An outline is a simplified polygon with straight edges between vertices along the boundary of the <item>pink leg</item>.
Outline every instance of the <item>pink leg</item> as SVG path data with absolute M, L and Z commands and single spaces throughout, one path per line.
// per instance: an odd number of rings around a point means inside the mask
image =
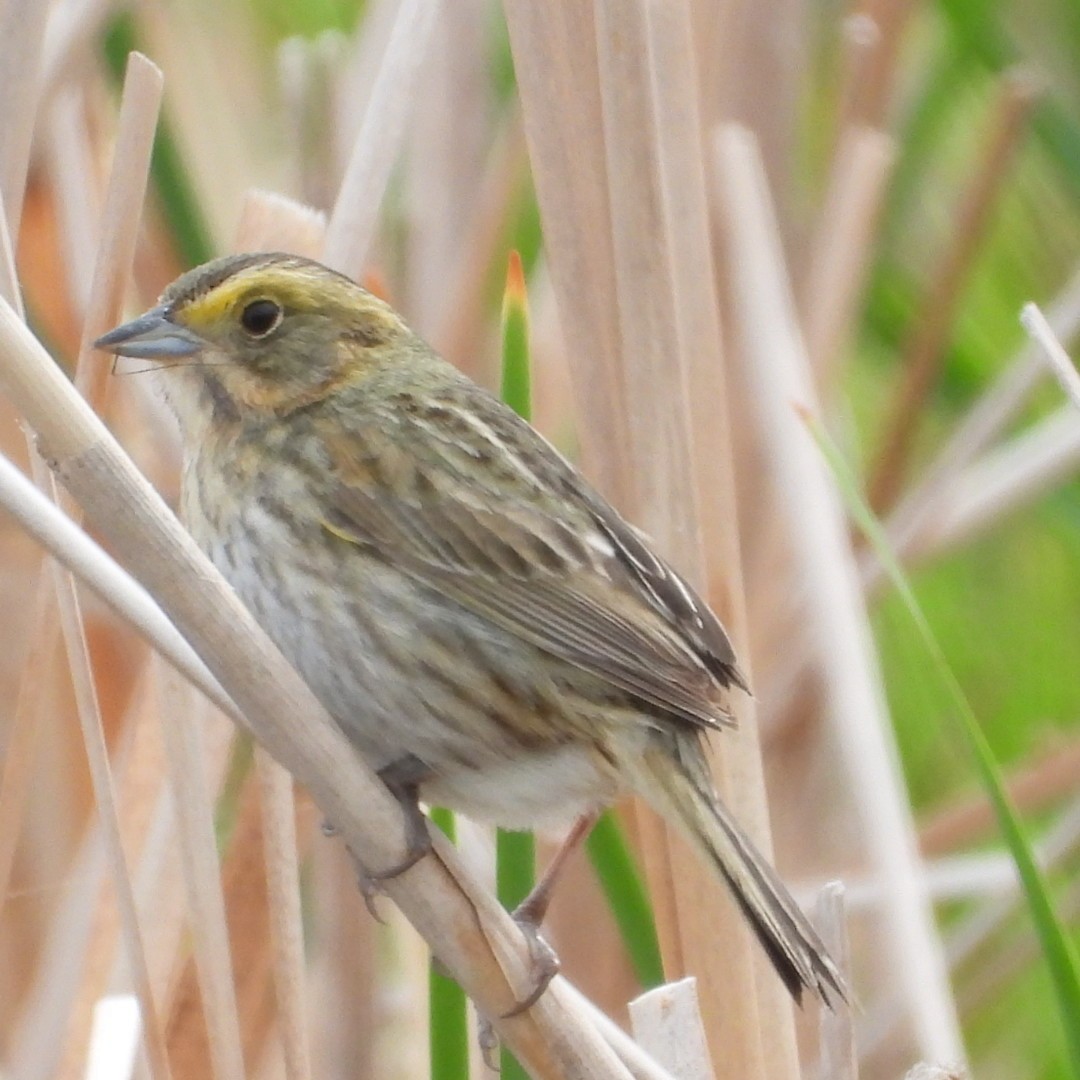
M 592 811 L 578 818 L 536 885 L 513 913 L 513 917 L 521 928 L 529 944 L 535 985 L 533 990 L 504 1015 L 507 1019 L 525 1012 L 540 998 L 559 970 L 559 962 L 555 953 L 538 932 L 548 910 L 556 883 L 568 859 L 587 837 L 598 817 L 599 811 Z

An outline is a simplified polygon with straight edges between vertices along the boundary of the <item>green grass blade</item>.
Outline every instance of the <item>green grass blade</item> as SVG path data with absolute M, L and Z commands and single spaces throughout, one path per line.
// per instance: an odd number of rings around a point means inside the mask
M 611 811 L 606 811 L 599 819 L 587 840 L 587 850 L 639 981 L 645 989 L 662 984 L 664 980 L 663 967 L 653 914 L 643 881 L 622 830 Z
M 432 961 L 429 970 L 429 999 L 430 1067 L 431 1080 L 458 1080 L 469 1075 L 469 1037 L 465 995 L 456 981 L 443 974 Z M 455 839 L 456 828 L 453 813 L 441 808 L 431 810 L 432 820 L 451 840 Z
M 527 303 L 523 268 L 520 254 L 516 250 L 510 252 L 502 309 L 502 335 L 501 397 L 504 401 L 527 421 L 531 418 L 531 375 Z M 535 881 L 535 840 L 530 832 L 512 832 L 499 829 L 497 836 L 496 871 L 498 898 L 505 907 L 512 910 L 527 896 Z M 501 1080 L 527 1080 L 527 1074 L 511 1054 L 504 1048 L 501 1053 Z
M 502 348 L 501 395 L 504 402 L 526 420 L 531 420 L 531 370 L 528 335 L 528 315 L 522 259 L 517 251 L 510 252 L 502 310 Z
M 1046 879 L 1036 860 L 1018 814 L 1005 788 L 1000 769 L 975 715 L 877 519 L 862 498 L 857 483 L 837 447 L 813 417 L 806 419 L 831 469 L 852 518 L 866 536 L 898 594 L 947 693 L 973 757 L 983 787 L 995 811 L 998 823 L 1016 866 L 1053 984 L 1074 1076 L 1080 1077 L 1080 958 L 1053 905 Z

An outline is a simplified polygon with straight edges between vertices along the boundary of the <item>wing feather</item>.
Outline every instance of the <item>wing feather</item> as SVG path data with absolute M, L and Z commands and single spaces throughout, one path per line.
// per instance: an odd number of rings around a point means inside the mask
M 592 543 L 536 508 L 514 502 L 496 514 L 467 496 L 440 491 L 432 484 L 414 488 L 408 495 L 354 482 L 339 484 L 325 526 L 338 537 L 381 553 L 410 576 L 511 634 L 594 675 L 693 726 L 713 729 L 730 722 L 722 689 L 731 683 L 741 684 L 728 640 L 718 622 L 684 582 L 660 561 L 610 508 L 602 521 L 591 508 L 588 517 Z M 711 636 L 710 646 L 697 642 Z

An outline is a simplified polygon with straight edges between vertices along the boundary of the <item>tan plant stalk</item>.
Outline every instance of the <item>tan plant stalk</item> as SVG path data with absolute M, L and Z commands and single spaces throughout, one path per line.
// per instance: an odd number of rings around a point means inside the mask
M 857 125 L 841 134 L 823 204 L 810 246 L 810 264 L 799 300 L 807 351 L 822 397 L 828 401 L 835 391 L 848 336 L 856 322 L 857 306 L 866 275 L 870 269 L 876 225 L 895 154 L 894 140 L 876 128 Z
M 885 710 L 884 699 L 843 512 L 803 415 L 815 415 L 814 393 L 797 324 L 761 163 L 751 135 L 741 127 L 723 127 L 716 142 L 721 199 L 732 248 L 732 263 L 742 270 L 735 281 L 739 328 L 758 416 L 793 534 L 799 538 L 793 550 L 826 697 L 827 716 L 835 728 L 849 784 L 858 806 L 870 856 L 884 885 L 883 910 L 890 970 L 901 989 L 905 1014 L 912 1023 L 921 1053 L 932 1059 L 962 1060 L 963 1049 L 948 981 L 917 854 L 914 829 Z
M 947 247 L 927 287 L 925 305 L 903 354 L 904 371 L 868 483 L 869 500 L 879 514 L 893 506 L 903 486 L 919 416 L 927 398 L 940 373 L 945 348 L 958 303 L 1005 176 L 1026 130 L 1026 122 L 1037 99 L 1037 88 L 1030 75 L 1020 70 L 1011 72 L 1002 79 L 991 122 L 991 131 L 983 146 L 972 177 L 961 198 Z
M 322 257 L 326 264 L 359 280 L 363 274 L 384 192 L 404 138 L 421 70 L 442 5 L 441 0 L 402 0 L 364 115 L 329 223 Z
M 19 0 L 1 0 L 0 5 L 0 67 L 4 80 L 4 105 L 0 112 L 0 206 L 4 207 L 9 235 L 18 238 L 35 119 L 40 91 L 40 59 L 49 4 L 25 4 Z

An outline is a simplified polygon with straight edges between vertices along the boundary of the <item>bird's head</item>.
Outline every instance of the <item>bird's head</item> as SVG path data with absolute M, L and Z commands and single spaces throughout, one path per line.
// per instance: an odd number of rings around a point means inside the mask
M 148 360 L 168 373 L 161 386 L 189 436 L 213 415 L 219 421 L 245 419 L 253 415 L 280 416 L 317 401 L 366 376 L 412 334 L 389 306 L 347 278 L 316 262 L 292 255 L 259 253 L 223 257 L 193 269 L 171 284 L 153 309 L 97 339 L 94 346 L 121 356 Z

